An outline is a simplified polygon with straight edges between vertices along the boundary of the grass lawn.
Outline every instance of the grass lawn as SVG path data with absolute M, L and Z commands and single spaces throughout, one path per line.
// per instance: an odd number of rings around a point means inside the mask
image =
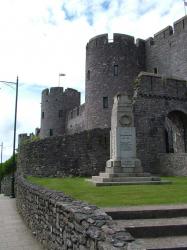
M 82 200 L 100 207 L 113 207 L 131 205 L 143 205 L 166 204 L 182 204 L 187 203 L 187 177 L 165 177 L 162 179 L 171 180 L 173 184 L 157 185 L 128 185 L 120 186 L 98 187 L 94 186 L 83 178 L 76 177 L 74 178 L 50 178 L 28 177 L 29 181 L 38 185 L 43 186 L 49 189 L 61 191 L 71 196 L 76 199 Z

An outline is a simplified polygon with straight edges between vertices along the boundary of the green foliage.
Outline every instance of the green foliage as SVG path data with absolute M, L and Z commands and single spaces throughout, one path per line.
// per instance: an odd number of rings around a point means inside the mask
M 39 136 L 34 135 L 32 134 L 31 136 L 26 139 L 23 140 L 21 144 L 21 145 L 25 145 L 30 143 L 33 142 L 40 140 Z
M 0 165 L 0 180 L 2 180 L 4 176 L 11 174 L 11 173 L 16 171 L 16 165 L 14 164 L 14 160 L 13 156 L 6 161 Z M 15 161 L 16 163 L 17 156 L 16 154 L 15 157 Z
M 131 205 L 144 205 L 167 204 L 178 204 L 187 203 L 187 177 L 165 177 L 162 179 L 171 180 L 173 184 L 155 185 L 128 185 L 120 186 L 100 187 L 96 187 L 87 181 L 83 178 L 75 177 L 77 178 L 50 178 L 28 177 L 28 180 L 34 183 L 48 188 L 54 190 L 61 191 L 68 195 L 72 196 L 73 198 L 85 201 L 91 204 L 94 204 L 100 207 L 117 207 Z

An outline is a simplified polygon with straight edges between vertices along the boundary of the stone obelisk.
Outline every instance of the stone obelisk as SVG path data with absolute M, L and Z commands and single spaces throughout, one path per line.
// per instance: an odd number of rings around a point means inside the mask
M 134 126 L 134 122 L 133 109 L 132 101 L 126 93 L 119 93 L 114 98 L 114 102 L 112 112 L 111 121 L 110 144 L 110 159 L 106 165 L 106 173 L 125 173 L 142 172 L 141 161 L 136 158 L 136 131 Z

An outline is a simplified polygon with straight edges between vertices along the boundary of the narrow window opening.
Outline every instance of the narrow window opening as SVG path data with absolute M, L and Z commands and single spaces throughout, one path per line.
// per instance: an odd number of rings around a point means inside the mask
M 165 129 L 165 143 L 166 149 L 166 153 L 169 153 L 169 140 L 168 133 Z
M 79 116 L 79 108 L 77 108 L 77 116 Z
M 158 74 L 158 68 L 155 67 L 154 70 L 154 74 Z
M 114 76 L 118 76 L 118 65 L 114 65 Z
M 49 135 L 52 136 L 53 136 L 53 129 L 50 129 L 49 131 Z
M 73 118 L 73 111 L 71 111 L 71 118 Z
M 90 80 L 90 70 L 88 70 L 87 73 L 87 80 Z
M 42 112 L 42 119 L 44 119 L 44 112 Z
M 61 110 L 60 109 L 58 115 L 59 117 L 60 119 L 63 115 L 63 111 Z
M 106 137 L 105 135 L 104 140 L 105 148 L 107 145 L 107 135 Z
M 103 108 L 108 108 L 108 97 L 103 97 Z

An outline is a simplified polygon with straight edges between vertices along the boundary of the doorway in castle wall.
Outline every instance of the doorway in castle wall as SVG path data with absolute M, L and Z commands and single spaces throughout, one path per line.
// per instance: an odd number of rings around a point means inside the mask
M 187 152 L 187 115 L 184 113 L 180 111 L 173 111 L 169 113 L 165 119 L 165 136 L 166 152 L 169 153 L 183 153 Z

